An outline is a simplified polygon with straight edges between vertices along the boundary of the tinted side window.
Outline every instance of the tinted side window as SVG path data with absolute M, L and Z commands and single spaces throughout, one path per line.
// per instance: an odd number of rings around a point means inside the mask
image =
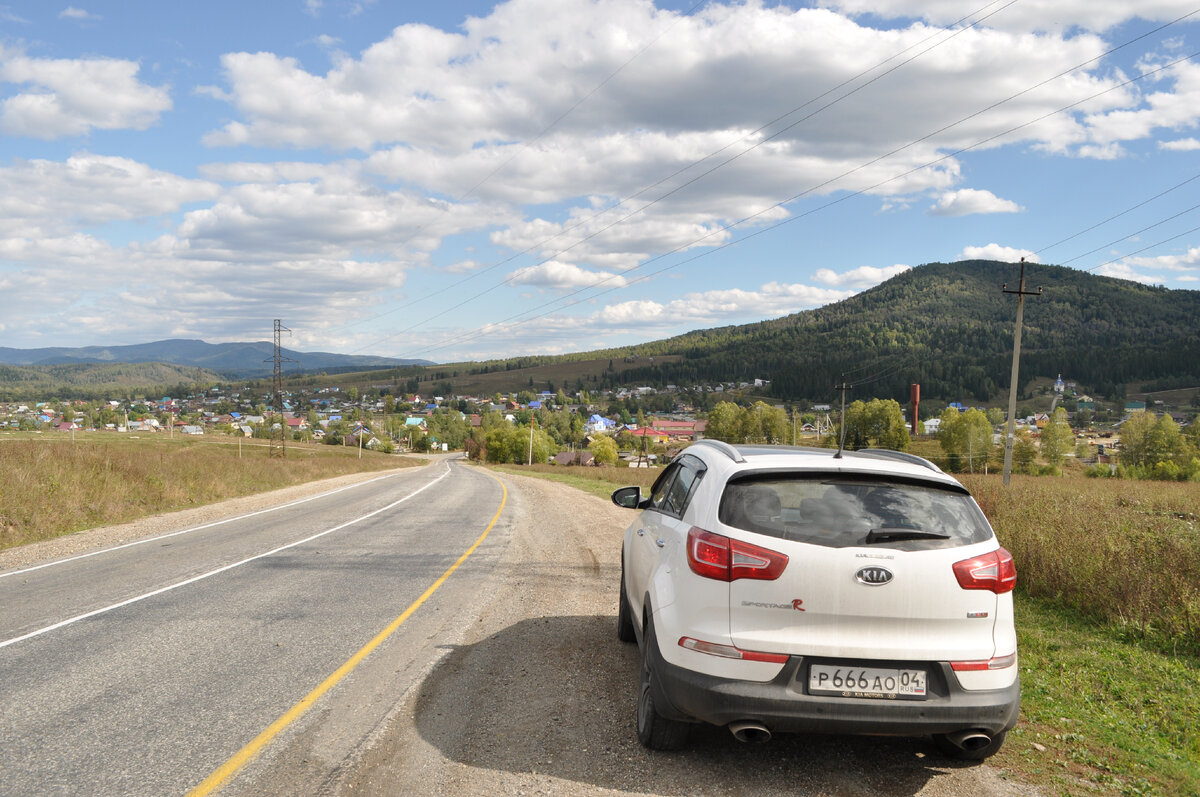
M 972 499 L 967 494 L 934 486 L 877 480 L 859 480 L 838 476 L 795 476 L 772 474 L 728 483 L 719 508 L 719 520 L 729 526 L 791 540 L 837 548 L 867 545 L 912 550 L 954 547 L 985 541 L 993 537 L 992 530 Z M 914 535 L 929 534 L 927 539 L 897 539 L 907 531 Z M 888 540 L 870 539 L 884 533 L 892 535 Z
M 667 492 L 665 510 L 676 516 L 682 516 L 704 472 L 701 462 L 684 462 L 681 465 L 679 472 Z
M 689 456 L 673 462 L 656 481 L 652 488 L 651 497 L 648 508 L 655 509 L 677 517 L 682 516 L 704 472 L 704 465 L 699 459 Z
M 655 509 L 665 509 L 665 505 L 669 489 L 681 467 L 678 463 L 671 463 L 656 480 L 652 487 L 650 500 L 648 508 Z

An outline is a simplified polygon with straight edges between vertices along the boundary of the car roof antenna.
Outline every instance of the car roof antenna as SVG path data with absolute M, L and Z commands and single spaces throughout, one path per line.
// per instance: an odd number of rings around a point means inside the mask
M 834 387 L 841 392 L 841 409 L 839 427 L 839 440 L 838 449 L 834 457 L 836 460 L 842 458 L 844 450 L 846 431 L 846 393 L 854 387 L 846 383 L 845 378 L 845 374 L 842 374 L 842 383 Z

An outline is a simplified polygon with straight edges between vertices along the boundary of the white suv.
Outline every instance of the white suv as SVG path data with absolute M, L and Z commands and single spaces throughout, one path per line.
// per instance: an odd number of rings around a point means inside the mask
M 643 659 L 636 728 L 641 743 L 656 750 L 682 747 L 692 722 L 727 726 L 741 741 L 766 741 L 776 731 L 931 736 L 948 755 L 979 761 L 996 752 L 1017 720 L 1020 694 L 1012 596 L 1017 571 L 969 491 L 926 459 L 898 452 L 876 450 L 853 452 L 767 446 L 736 446 L 704 439 L 675 458 L 656 481 L 648 498 L 636 486 L 617 489 L 611 498 L 618 506 L 643 510 L 625 533 L 617 629 L 620 640 L 639 643 Z

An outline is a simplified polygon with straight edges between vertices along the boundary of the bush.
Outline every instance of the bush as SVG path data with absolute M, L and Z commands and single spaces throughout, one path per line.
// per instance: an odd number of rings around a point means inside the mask
M 1194 483 L 1127 480 L 1120 483 L 1073 478 L 1045 479 L 1015 476 L 1007 489 L 997 476 L 958 476 L 973 493 L 991 521 L 1002 544 L 1013 553 L 1018 569 L 1018 589 L 1036 597 L 1047 598 L 1128 632 L 1191 653 L 1200 653 L 1200 529 L 1196 509 L 1200 504 L 1200 486 Z

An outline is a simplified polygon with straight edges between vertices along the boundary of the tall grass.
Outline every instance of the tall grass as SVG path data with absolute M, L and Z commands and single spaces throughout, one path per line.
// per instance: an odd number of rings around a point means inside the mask
M 98 526 L 114 524 L 165 511 L 181 509 L 349 473 L 392 468 L 412 462 L 365 451 L 361 459 L 352 451 L 336 447 L 288 445 L 285 458 L 271 458 L 268 446 L 174 438 L 138 438 L 98 433 L 70 439 L 5 437 L 0 444 L 0 548 L 16 546 Z
M 1200 484 L 1088 479 L 1080 477 L 1013 477 L 1007 489 L 999 476 L 960 475 L 991 521 L 1002 544 L 1014 554 L 1019 573 L 1018 588 L 1034 597 L 1049 598 L 1088 617 L 1117 626 L 1124 632 L 1180 652 L 1200 655 Z

